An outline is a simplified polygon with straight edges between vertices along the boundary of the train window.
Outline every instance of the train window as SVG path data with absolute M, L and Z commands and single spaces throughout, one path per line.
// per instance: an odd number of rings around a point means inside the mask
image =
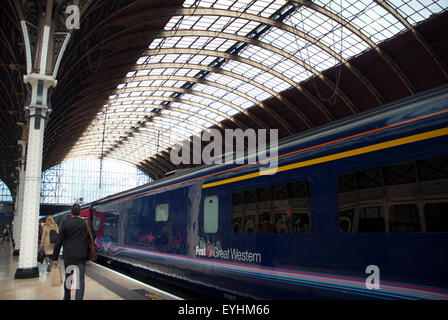
M 290 198 L 299 198 L 306 197 L 307 195 L 307 184 L 303 181 L 297 181 L 295 182 L 287 183 L 288 194 Z
M 158 222 L 168 221 L 169 209 L 169 204 L 167 203 L 162 203 L 164 204 L 159 204 L 156 206 L 155 215 L 155 221 Z
M 271 200 L 270 189 L 269 187 L 261 187 L 263 188 L 258 188 L 256 189 L 257 193 L 257 201 L 260 202 L 265 201 L 269 201 Z
M 280 234 L 289 233 L 289 230 L 288 225 L 286 221 L 286 217 L 284 216 L 280 217 L 282 218 L 277 219 L 275 226 L 277 234 L 278 233 L 282 233 Z
M 385 185 L 394 185 L 401 184 L 412 183 L 416 181 L 416 173 L 415 166 L 413 162 L 407 163 L 391 166 L 385 166 L 383 169 L 385 181 Z
M 260 222 L 259 224 L 258 233 L 274 233 L 276 232 L 275 227 L 272 223 L 271 215 L 269 211 L 265 211 L 267 212 L 263 212 L 261 217 L 259 218 Z M 253 233 L 255 228 L 254 224 L 251 220 L 252 230 L 253 231 L 249 232 L 245 229 L 245 233 Z
M 342 232 L 346 233 L 350 233 L 352 232 L 352 228 L 354 215 L 355 210 L 353 209 L 348 209 L 350 210 L 345 210 L 341 212 L 340 211 L 339 221 L 339 225 Z
M 448 179 L 448 157 L 440 157 L 421 161 L 417 161 L 419 181 L 420 180 L 422 181 Z
M 390 232 L 448 232 L 448 216 L 442 214 L 448 210 L 448 157 L 445 156 L 384 166 L 341 175 L 338 180 L 339 222 L 340 230 L 344 233 L 356 233 L 369 232 L 373 233 Z
M 426 232 L 448 232 L 448 201 L 443 203 L 427 203 L 425 206 L 425 212 Z
M 232 195 L 232 203 L 235 205 L 243 205 L 244 203 L 244 196 L 243 192 L 237 192 Z
M 276 185 L 271 187 L 272 193 L 272 198 L 275 200 L 283 200 L 288 198 L 288 192 L 287 185 L 285 184 L 279 184 L 281 185 Z
M 246 204 L 251 203 L 256 203 L 257 201 L 257 194 L 256 189 L 252 189 L 254 190 L 250 190 L 244 191 L 244 200 Z
M 358 232 L 362 233 L 365 232 L 369 233 L 372 232 L 385 232 L 385 223 L 383 211 L 381 207 L 377 206 L 367 207 L 361 208 L 360 212 Z
M 242 223 L 242 219 L 241 217 L 237 217 L 239 218 L 232 219 L 232 231 L 235 233 L 239 233 L 241 229 Z
M 104 212 L 103 234 L 103 241 L 112 242 L 117 242 L 118 240 L 118 232 L 119 216 L 118 212 Z
M 92 223 L 94 228 L 95 233 L 96 232 L 99 232 L 101 224 L 101 221 L 99 217 L 95 216 L 94 215 Z
M 246 220 L 244 228 L 244 233 L 253 233 L 255 232 L 255 228 L 253 220 L 249 219 L 247 220 Z
M 403 204 L 401 205 L 391 205 L 389 212 L 389 220 L 390 232 L 420 232 L 421 230 L 417 205 L 413 204 Z
M 219 207 L 219 203 L 218 198 L 215 194 L 214 196 L 209 196 L 205 197 L 204 202 L 204 209 L 203 228 L 205 233 L 216 233 L 218 230 Z
M 126 244 L 135 245 L 139 243 L 139 237 L 141 234 L 143 227 L 143 226 L 140 222 L 138 212 L 134 211 L 128 211 L 127 215 L 125 215 L 126 219 L 126 231 L 124 235 L 124 243 Z
M 358 188 L 360 189 L 364 189 L 378 187 L 382 185 L 381 174 L 379 168 L 374 168 L 372 169 L 364 170 L 356 173 L 356 180 Z
M 309 187 L 306 181 L 296 181 L 287 183 L 269 186 L 265 186 L 233 193 L 232 198 L 232 232 L 237 233 L 306 233 L 310 231 Z
M 302 214 L 304 213 L 300 214 L 298 218 L 294 220 L 293 233 L 305 233 L 310 232 L 310 218 L 309 214 Z
M 348 192 L 356 190 L 356 175 L 352 173 L 353 174 L 349 174 L 343 175 L 339 177 L 338 192 L 340 193 L 344 192 Z

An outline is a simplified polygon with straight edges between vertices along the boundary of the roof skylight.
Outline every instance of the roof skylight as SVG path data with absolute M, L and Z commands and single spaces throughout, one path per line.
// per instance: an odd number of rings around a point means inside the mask
M 312 1 L 254 0 L 186 0 L 183 5 L 185 15 L 173 16 L 148 47 L 116 89 L 76 145 L 81 147 L 84 142 L 96 142 L 96 146 L 92 146 L 93 153 L 104 138 L 102 149 L 118 154 L 123 145 L 133 145 L 127 156 L 144 160 L 190 136 L 219 124 L 226 119 L 235 121 L 234 116 L 293 86 L 299 87 L 302 82 L 340 63 L 344 63 L 351 58 L 406 30 L 407 26 L 400 20 L 400 16 L 412 26 L 448 9 L 448 0 L 388 0 L 389 9 L 374 1 L 362 0 L 316 0 Z M 139 143 L 143 144 L 140 149 L 133 146 Z M 143 146 L 146 140 L 151 146 Z

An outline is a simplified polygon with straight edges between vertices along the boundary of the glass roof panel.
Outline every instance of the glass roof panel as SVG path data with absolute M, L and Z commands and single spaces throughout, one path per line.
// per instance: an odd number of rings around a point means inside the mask
M 345 27 L 343 27 L 327 17 L 320 13 L 305 7 L 301 7 L 292 15 L 283 22 L 301 31 L 309 34 L 317 40 L 329 47 L 342 56 L 347 59 L 360 53 L 370 47 L 363 40 Z
M 241 73 L 241 75 L 248 76 L 255 81 L 268 88 L 276 92 L 280 92 L 290 87 L 290 85 L 282 80 L 271 74 L 255 68 L 251 69 L 245 70 L 248 66 L 236 61 L 232 61 L 225 65 L 223 69 L 227 69 L 230 71 Z M 267 92 L 263 94 L 263 97 L 255 97 L 260 101 L 265 98 L 267 98 L 271 95 L 267 93 Z M 257 71 L 259 73 L 250 74 Z
M 255 98 L 260 101 L 270 97 L 270 94 L 250 84 L 238 79 L 224 75 L 218 74 L 210 74 L 207 80 L 213 81 L 227 86 L 233 89 L 247 94 Z
M 312 0 L 314 4 L 335 15 L 340 15 L 347 23 L 343 26 L 323 13 L 294 2 L 295 10 L 271 26 L 248 20 L 242 13 L 252 14 L 262 18 L 280 19 L 278 12 L 282 13 L 293 7 L 293 2 L 282 0 L 185 0 L 183 6 L 187 8 L 207 8 L 218 9 L 210 15 L 173 16 L 164 28 L 170 37 L 154 39 L 148 46 L 148 51 L 137 60 L 133 71 L 128 72 L 115 91 L 90 124 L 80 142 L 91 133 L 96 133 L 95 138 L 100 146 L 105 123 L 106 148 L 116 144 L 117 134 L 125 136 L 132 131 L 136 141 L 142 141 L 146 138 L 138 132 L 150 132 L 164 138 L 161 146 L 165 148 L 222 121 L 291 87 L 293 81 L 298 84 L 340 63 L 340 57 L 348 60 L 405 30 L 406 26 L 378 2 L 367 0 Z M 387 3 L 412 25 L 416 24 L 448 9 L 448 0 L 388 0 Z M 182 37 L 176 30 L 211 31 L 227 37 L 234 35 L 249 37 L 253 40 L 247 44 L 223 38 L 192 34 Z M 229 52 L 247 60 L 220 58 L 203 51 L 199 54 L 175 52 L 163 53 L 161 49 L 206 50 L 221 53 Z M 307 34 L 312 38 L 305 40 L 281 25 L 282 23 Z M 138 152 L 148 157 L 157 152 L 151 147 L 142 147 Z M 192 81 L 179 80 L 179 76 L 190 77 Z M 212 67 L 222 69 L 224 73 L 216 72 Z M 197 78 L 206 80 L 200 84 Z M 359 35 L 350 26 L 360 31 Z M 141 127 L 134 133 L 136 127 Z
M 343 0 L 341 8 L 339 1 L 323 0 L 317 0 L 316 3 L 321 6 L 338 15 L 341 15 L 347 21 L 349 21 L 376 43 L 378 43 L 398 33 L 404 29 L 403 25 L 380 6 L 373 1 L 367 0 Z
M 193 6 L 201 7 L 230 10 L 237 11 L 241 12 L 242 11 L 258 15 L 265 17 L 269 17 L 273 13 L 285 5 L 287 1 L 283 0 L 260 0 L 256 1 L 248 0 L 244 0 L 232 1 L 228 0 L 224 1 L 204 0 L 197 1 L 193 0 L 186 0 L 184 3 L 184 7 L 195 7 Z
M 284 75 L 298 83 L 308 78 L 307 73 L 305 68 L 281 55 L 267 50 L 265 49 L 253 46 L 248 46 L 241 52 L 241 56 L 245 57 L 249 59 L 254 60 Z
M 388 3 L 396 9 L 402 16 L 406 17 L 407 21 L 413 25 L 418 23 L 431 17 L 431 15 L 440 13 L 448 10 L 448 0 L 389 0 Z

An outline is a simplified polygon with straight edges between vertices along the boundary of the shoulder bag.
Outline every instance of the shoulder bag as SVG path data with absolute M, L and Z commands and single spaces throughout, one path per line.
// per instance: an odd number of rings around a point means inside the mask
M 49 232 L 50 243 L 55 243 L 57 242 L 58 234 L 56 230 L 52 229 Z
M 90 229 L 88 220 L 85 220 L 86 224 L 90 239 L 89 245 L 88 256 L 88 260 L 91 261 L 95 261 L 97 258 L 97 246 L 93 237 Z

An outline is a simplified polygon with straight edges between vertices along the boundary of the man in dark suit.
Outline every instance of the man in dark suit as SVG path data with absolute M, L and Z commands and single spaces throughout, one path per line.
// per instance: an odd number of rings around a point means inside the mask
M 67 281 L 68 279 L 73 280 L 73 276 L 72 275 L 74 270 L 79 270 L 77 277 L 75 300 L 82 300 L 84 295 L 85 283 L 85 273 L 86 263 L 88 256 L 88 244 L 90 240 L 89 234 L 87 229 L 86 220 L 80 217 L 80 205 L 76 203 L 71 207 L 71 219 L 62 221 L 59 231 L 58 239 L 55 245 L 52 258 L 55 265 L 58 265 L 58 259 L 61 246 L 64 246 L 63 255 L 66 277 L 64 288 L 64 300 L 70 300 L 70 291 L 72 281 Z M 89 223 L 89 227 L 93 237 L 95 238 L 95 234 L 91 220 Z

